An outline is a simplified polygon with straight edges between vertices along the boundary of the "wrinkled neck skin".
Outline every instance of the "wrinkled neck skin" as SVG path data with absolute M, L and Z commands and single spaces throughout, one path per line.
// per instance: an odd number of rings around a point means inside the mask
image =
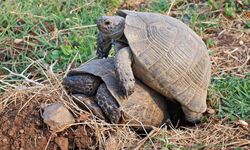
M 124 31 L 124 27 L 120 29 L 119 30 L 119 31 L 114 34 L 115 33 L 111 34 L 107 34 L 103 33 L 103 35 L 107 37 L 112 39 L 112 44 L 116 46 L 115 47 L 116 51 L 120 50 L 121 48 L 126 47 L 128 46 L 128 42 L 126 37 L 125 36 Z
M 127 38 L 125 37 L 124 33 L 118 38 L 113 40 L 119 42 L 126 44 L 128 44 Z
M 113 39 L 111 40 L 118 41 L 123 43 L 127 43 L 127 40 L 124 34 L 124 26 L 121 27 L 114 33 L 109 34 L 105 33 L 102 34 L 107 37 Z

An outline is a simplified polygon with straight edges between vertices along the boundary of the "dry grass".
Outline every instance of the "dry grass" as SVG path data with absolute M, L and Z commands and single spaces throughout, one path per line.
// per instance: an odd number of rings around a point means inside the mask
M 100 148 L 105 149 L 114 147 L 118 149 L 135 149 L 152 148 L 159 149 L 165 145 L 167 149 L 172 147 L 185 148 L 192 148 L 196 149 L 200 148 L 211 149 L 215 149 L 219 148 L 224 149 L 250 146 L 249 128 L 237 126 L 233 123 L 228 123 L 227 121 L 210 118 L 208 122 L 196 127 L 175 129 L 168 130 L 165 128 L 154 128 L 149 134 L 142 136 L 132 131 L 128 125 L 120 125 L 108 124 L 85 111 L 81 110 L 67 94 L 61 84 L 61 79 L 64 74 L 55 74 L 51 71 L 53 66 L 44 66 L 38 61 L 30 63 L 43 72 L 43 82 L 36 84 L 36 80 L 26 78 L 21 75 L 10 72 L 10 74 L 5 76 L 1 76 L 0 81 L 3 83 L 7 83 L 6 81 L 8 76 L 21 76 L 20 80 L 16 80 L 15 84 L 7 85 L 4 88 L 5 92 L 0 97 L 1 112 L 6 111 L 10 111 L 11 105 L 19 105 L 19 112 L 25 107 L 35 102 L 41 103 L 41 109 L 43 105 L 56 102 L 62 102 L 73 112 L 77 122 L 71 126 L 77 126 L 86 125 L 91 128 L 95 135 L 96 141 L 95 148 L 99 147 Z M 166 137 L 164 142 L 158 139 L 162 137 Z
M 165 137 L 169 140 L 165 142 L 166 146 L 166 147 L 171 148 L 169 147 L 192 149 L 233 149 L 238 147 L 247 148 L 250 146 L 250 139 L 249 132 L 250 130 L 247 128 L 237 126 L 233 124 L 227 123 L 222 123 L 221 121 L 217 120 L 212 120 L 212 119 L 207 123 L 205 123 L 199 126 L 190 128 L 184 128 L 178 129 L 168 130 L 162 133 Z M 162 146 L 161 144 L 160 147 Z
M 77 121 L 72 127 L 77 126 L 85 125 L 91 128 L 94 133 L 97 142 L 92 148 L 107 149 L 106 144 L 110 149 L 113 145 L 117 149 L 162 149 L 162 147 L 169 149 L 234 149 L 240 147 L 247 150 L 250 146 L 250 128 L 238 125 L 234 122 L 230 122 L 226 120 L 217 119 L 213 117 L 209 117 L 205 123 L 195 127 L 175 129 L 155 128 L 149 133 L 143 136 L 132 131 L 129 125 L 119 125 L 109 124 L 97 118 L 90 113 L 80 109 L 62 87 L 61 80 L 67 71 L 60 74 L 53 73 L 53 67 L 56 63 L 51 65 L 45 64 L 43 60 L 36 61 L 29 59 L 30 65 L 21 73 L 14 72 L 6 68 L 5 70 L 8 74 L 0 72 L 0 78 L 1 88 L 4 92 L 0 94 L 0 113 L 11 111 L 12 105 L 18 106 L 20 112 L 28 105 L 37 102 L 41 104 L 41 109 L 44 104 L 58 102 L 62 102 L 66 107 L 70 109 L 73 113 Z M 247 15 L 243 13 L 232 20 L 227 18 L 220 14 L 219 19 L 220 28 L 207 28 L 201 35 L 206 42 L 209 38 L 215 42 L 209 47 L 213 64 L 213 75 L 219 77 L 225 74 L 229 74 L 238 76 L 244 78 L 246 73 L 250 73 L 250 33 L 249 29 L 243 29 L 243 19 L 249 19 Z M 139 9 L 140 5 L 144 5 L 144 0 L 141 0 L 137 3 L 124 3 L 123 7 L 127 8 L 131 7 L 135 7 Z M 170 13 L 178 16 L 179 12 L 174 8 Z M 15 44 L 5 41 L 7 45 L 17 46 L 21 43 Z M 30 48 L 21 46 L 15 49 L 24 49 L 28 50 Z M 0 52 L 0 61 L 1 55 L 4 51 Z M 9 53 L 13 52 L 9 49 Z M 47 139 L 49 145 L 50 140 Z M 0 31 L 2 30 L 0 26 Z
M 97 147 L 105 149 L 105 145 L 109 142 L 108 138 L 112 135 L 117 141 L 116 145 L 120 148 L 130 148 L 135 145 L 138 140 L 138 135 L 129 128 L 129 125 L 118 125 L 106 123 L 105 121 L 99 119 L 90 112 L 85 111 L 79 108 L 72 99 L 66 92 L 61 84 L 61 80 L 64 74 L 55 74 L 52 72 L 53 66 L 46 67 L 39 62 L 33 62 L 29 67 L 38 67 L 43 73 L 43 82 L 39 83 L 36 80 L 30 79 L 22 74 L 18 74 L 11 72 L 7 75 L 0 76 L 0 82 L 3 84 L 7 84 L 3 88 L 5 92 L 0 95 L 0 115 L 12 111 L 13 106 L 19 106 L 19 112 L 21 112 L 25 106 L 26 107 L 35 103 L 42 104 L 39 106 L 41 110 L 46 105 L 51 103 L 60 102 L 64 104 L 74 115 L 77 121 L 77 122 L 70 126 L 77 126 L 86 125 L 94 131 L 96 143 L 94 147 Z M 15 84 L 9 84 L 6 80 L 10 77 L 17 76 L 22 78 L 15 81 Z M 51 137 L 47 139 L 49 144 Z
M 208 33 L 204 35 L 204 38 L 209 38 L 216 42 L 210 49 L 212 54 L 211 57 L 213 64 L 213 74 L 214 76 L 218 76 L 222 74 L 228 74 L 235 75 L 241 77 L 246 77 L 243 75 L 250 72 L 250 29 L 243 29 L 242 18 L 240 18 L 244 16 L 239 16 L 238 18 L 234 20 L 230 20 L 226 18 L 221 16 L 220 23 L 222 26 L 222 30 L 214 29 L 213 31 L 212 29 L 208 31 Z

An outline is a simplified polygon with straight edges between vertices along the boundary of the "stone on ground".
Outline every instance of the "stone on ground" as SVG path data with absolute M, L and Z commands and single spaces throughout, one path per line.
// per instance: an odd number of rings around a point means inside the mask
M 75 120 L 73 116 L 69 111 L 63 104 L 59 103 L 54 103 L 56 104 L 52 104 L 46 107 L 45 106 L 44 112 L 42 116 L 43 120 L 50 128 L 52 130 L 56 132 L 60 132 L 69 127 L 69 125 L 75 122 Z

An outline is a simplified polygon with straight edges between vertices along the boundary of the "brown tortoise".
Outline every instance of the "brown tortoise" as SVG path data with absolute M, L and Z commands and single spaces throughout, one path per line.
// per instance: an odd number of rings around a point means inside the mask
M 68 74 L 66 78 L 64 78 L 63 83 L 68 91 L 69 91 L 77 98 L 84 101 L 92 112 L 98 117 L 103 118 L 103 113 L 113 123 L 124 123 L 135 124 L 140 125 L 141 122 L 144 125 L 159 126 L 166 121 L 169 117 L 168 115 L 166 101 L 164 97 L 159 94 L 143 84 L 138 80 L 136 80 L 135 85 L 135 91 L 127 98 L 129 99 L 124 99 L 123 95 L 119 87 L 118 81 L 115 72 L 114 58 L 109 58 L 107 59 L 99 59 L 90 61 L 86 63 L 75 69 L 71 70 Z M 89 101 L 90 99 L 86 98 L 86 96 L 94 96 L 95 101 Z M 95 102 L 97 102 L 97 106 Z
M 97 24 L 99 31 L 97 42 L 97 54 L 99 58 L 104 58 L 108 56 L 112 43 L 114 44 L 116 52 L 115 59 L 116 72 L 118 76 L 122 89 L 127 96 L 133 93 L 135 80 L 134 81 L 134 76 L 150 87 L 166 97 L 174 99 L 180 103 L 188 121 L 193 122 L 198 121 L 207 107 L 206 102 L 207 90 L 209 85 L 211 73 L 211 64 L 207 49 L 204 43 L 200 37 L 186 25 L 177 19 L 157 13 L 137 12 L 125 10 L 121 10 L 117 12 L 117 16 L 103 16 L 97 20 Z

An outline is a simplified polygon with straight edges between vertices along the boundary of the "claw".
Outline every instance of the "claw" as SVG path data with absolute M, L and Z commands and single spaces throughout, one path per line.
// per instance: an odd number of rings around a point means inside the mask
M 117 124 L 120 122 L 121 118 L 121 113 L 120 109 L 116 109 L 112 111 L 110 115 L 110 120 L 112 123 Z
M 127 99 L 129 95 L 130 96 L 134 91 L 134 85 L 130 85 L 129 87 L 129 85 L 127 86 L 123 84 L 121 84 L 122 86 L 122 90 L 124 94 L 126 97 Z

